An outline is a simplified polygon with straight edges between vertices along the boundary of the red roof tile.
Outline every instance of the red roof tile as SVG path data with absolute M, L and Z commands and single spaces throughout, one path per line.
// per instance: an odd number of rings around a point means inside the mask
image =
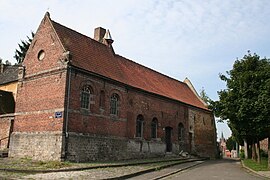
M 62 43 L 66 50 L 71 52 L 72 58 L 72 65 L 101 75 L 115 80 L 131 86 L 137 88 L 182 102 L 196 107 L 208 110 L 204 105 L 192 91 L 187 84 L 174 79 L 127 59 L 121 56 L 116 55 L 112 52 L 111 48 L 102 43 L 96 41 L 71 29 L 52 21 L 52 24 Z

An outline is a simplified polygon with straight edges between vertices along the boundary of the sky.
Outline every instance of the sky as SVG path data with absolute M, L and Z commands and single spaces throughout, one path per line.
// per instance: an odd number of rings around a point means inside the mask
M 246 54 L 248 50 L 261 56 L 269 58 L 270 54 L 270 40 L 269 36 L 270 28 L 270 0 L 165 0 L 90 0 L 45 0 L 0 0 L 0 58 L 15 63 L 14 54 L 20 40 L 26 40 L 26 36 L 30 36 L 32 30 L 35 33 L 47 10 L 52 20 L 93 38 L 94 28 L 101 26 L 109 30 L 114 40 L 113 46 L 116 53 L 129 59 L 181 81 L 188 77 L 199 93 L 203 88 L 211 99 L 218 100 L 218 91 L 226 88 L 226 84 L 219 79 L 219 74 L 224 74 L 231 69 L 235 60 L 240 59 Z M 226 123 L 217 123 L 218 139 L 223 131 L 225 139 L 229 137 L 231 133 Z

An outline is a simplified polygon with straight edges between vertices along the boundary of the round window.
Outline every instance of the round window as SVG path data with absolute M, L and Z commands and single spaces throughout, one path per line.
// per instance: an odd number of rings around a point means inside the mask
M 40 50 L 38 54 L 38 58 L 39 60 L 43 60 L 45 56 L 45 54 L 44 50 Z

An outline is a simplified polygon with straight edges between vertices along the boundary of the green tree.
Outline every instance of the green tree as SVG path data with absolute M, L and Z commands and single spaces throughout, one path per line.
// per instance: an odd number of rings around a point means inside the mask
M 21 40 L 21 44 L 18 44 L 19 48 L 20 49 L 16 49 L 15 52 L 14 58 L 15 58 L 18 64 L 21 64 L 23 61 L 25 57 L 27 51 L 32 41 L 32 38 L 33 40 L 35 34 L 32 31 L 31 33 L 31 37 L 27 36 L 27 40 Z
M 204 89 L 203 87 L 202 89 L 199 96 L 200 96 L 200 97 L 208 106 L 208 108 L 212 110 L 213 108 L 214 101 L 210 99 L 205 90 Z
M 208 96 L 204 89 L 203 87 L 200 93 L 200 97 L 205 103 L 209 104 L 209 103 L 211 100 Z
M 255 145 L 255 143 L 269 135 L 270 129 L 270 60 L 265 58 L 261 59 L 256 53 L 252 55 L 249 51 L 241 60 L 236 60 L 233 66 L 233 69 L 227 72 L 227 75 L 220 75 L 221 80 L 226 81 L 227 88 L 218 92 L 220 101 L 214 102 L 214 109 L 216 116 L 219 116 L 223 120 L 228 120 L 233 133 L 239 138 L 241 138 L 251 144 Z M 253 155 L 255 155 L 254 149 L 253 147 Z
M 226 142 L 226 148 L 231 151 L 231 150 L 235 150 L 236 146 L 236 142 L 233 137 L 234 136 L 232 136 L 228 138 Z

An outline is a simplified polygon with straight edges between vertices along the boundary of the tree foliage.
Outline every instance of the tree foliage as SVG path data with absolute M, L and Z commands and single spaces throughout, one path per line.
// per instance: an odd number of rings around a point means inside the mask
M 229 124 L 235 136 L 244 138 L 249 139 L 263 138 L 266 136 L 266 132 L 270 129 L 270 63 L 269 59 L 264 58 L 262 59 L 256 54 L 251 55 L 249 51 L 241 60 L 236 60 L 233 66 L 233 69 L 227 72 L 227 75 L 220 74 L 220 79 L 227 83 L 227 88 L 218 92 L 220 100 L 215 103 L 214 108 L 216 115 L 220 117 L 223 120 L 229 120 Z
M 245 154 L 248 154 L 248 144 L 252 145 L 252 159 L 256 160 L 260 163 L 260 149 L 259 142 L 260 140 L 270 136 L 270 60 L 265 58 L 261 59 L 257 54 L 251 54 L 248 50 L 248 54 L 244 56 L 241 60 L 236 60 L 233 66 L 233 69 L 227 72 L 227 75 L 220 75 L 220 79 L 226 82 L 227 88 L 218 92 L 220 101 L 214 102 L 214 109 L 215 115 L 220 117 L 223 120 L 228 120 L 229 127 L 231 128 L 233 135 L 239 144 L 243 144 L 240 142 L 244 139 L 245 149 Z M 270 147 L 268 150 L 268 154 L 270 154 Z M 270 167 L 270 160 L 269 162 L 269 169 Z
M 226 148 L 231 151 L 231 150 L 235 150 L 236 148 L 236 142 L 233 136 L 232 136 L 228 138 L 226 142 Z
M 209 104 L 210 100 L 211 101 L 207 94 L 206 93 L 204 89 L 205 88 L 203 88 L 200 93 L 200 97 L 205 103 Z
M 199 95 L 202 100 L 207 104 L 209 109 L 212 110 L 213 110 L 213 106 L 214 102 L 215 101 L 211 100 L 204 89 L 205 88 L 203 88 L 200 93 L 200 95 Z
M 31 33 L 31 37 L 27 36 L 27 40 L 21 40 L 21 44 L 18 44 L 19 48 L 20 49 L 16 49 L 15 52 L 14 58 L 15 58 L 18 64 L 21 64 L 23 61 L 25 57 L 27 51 L 32 41 L 32 38 L 33 40 L 35 34 L 32 31 Z

